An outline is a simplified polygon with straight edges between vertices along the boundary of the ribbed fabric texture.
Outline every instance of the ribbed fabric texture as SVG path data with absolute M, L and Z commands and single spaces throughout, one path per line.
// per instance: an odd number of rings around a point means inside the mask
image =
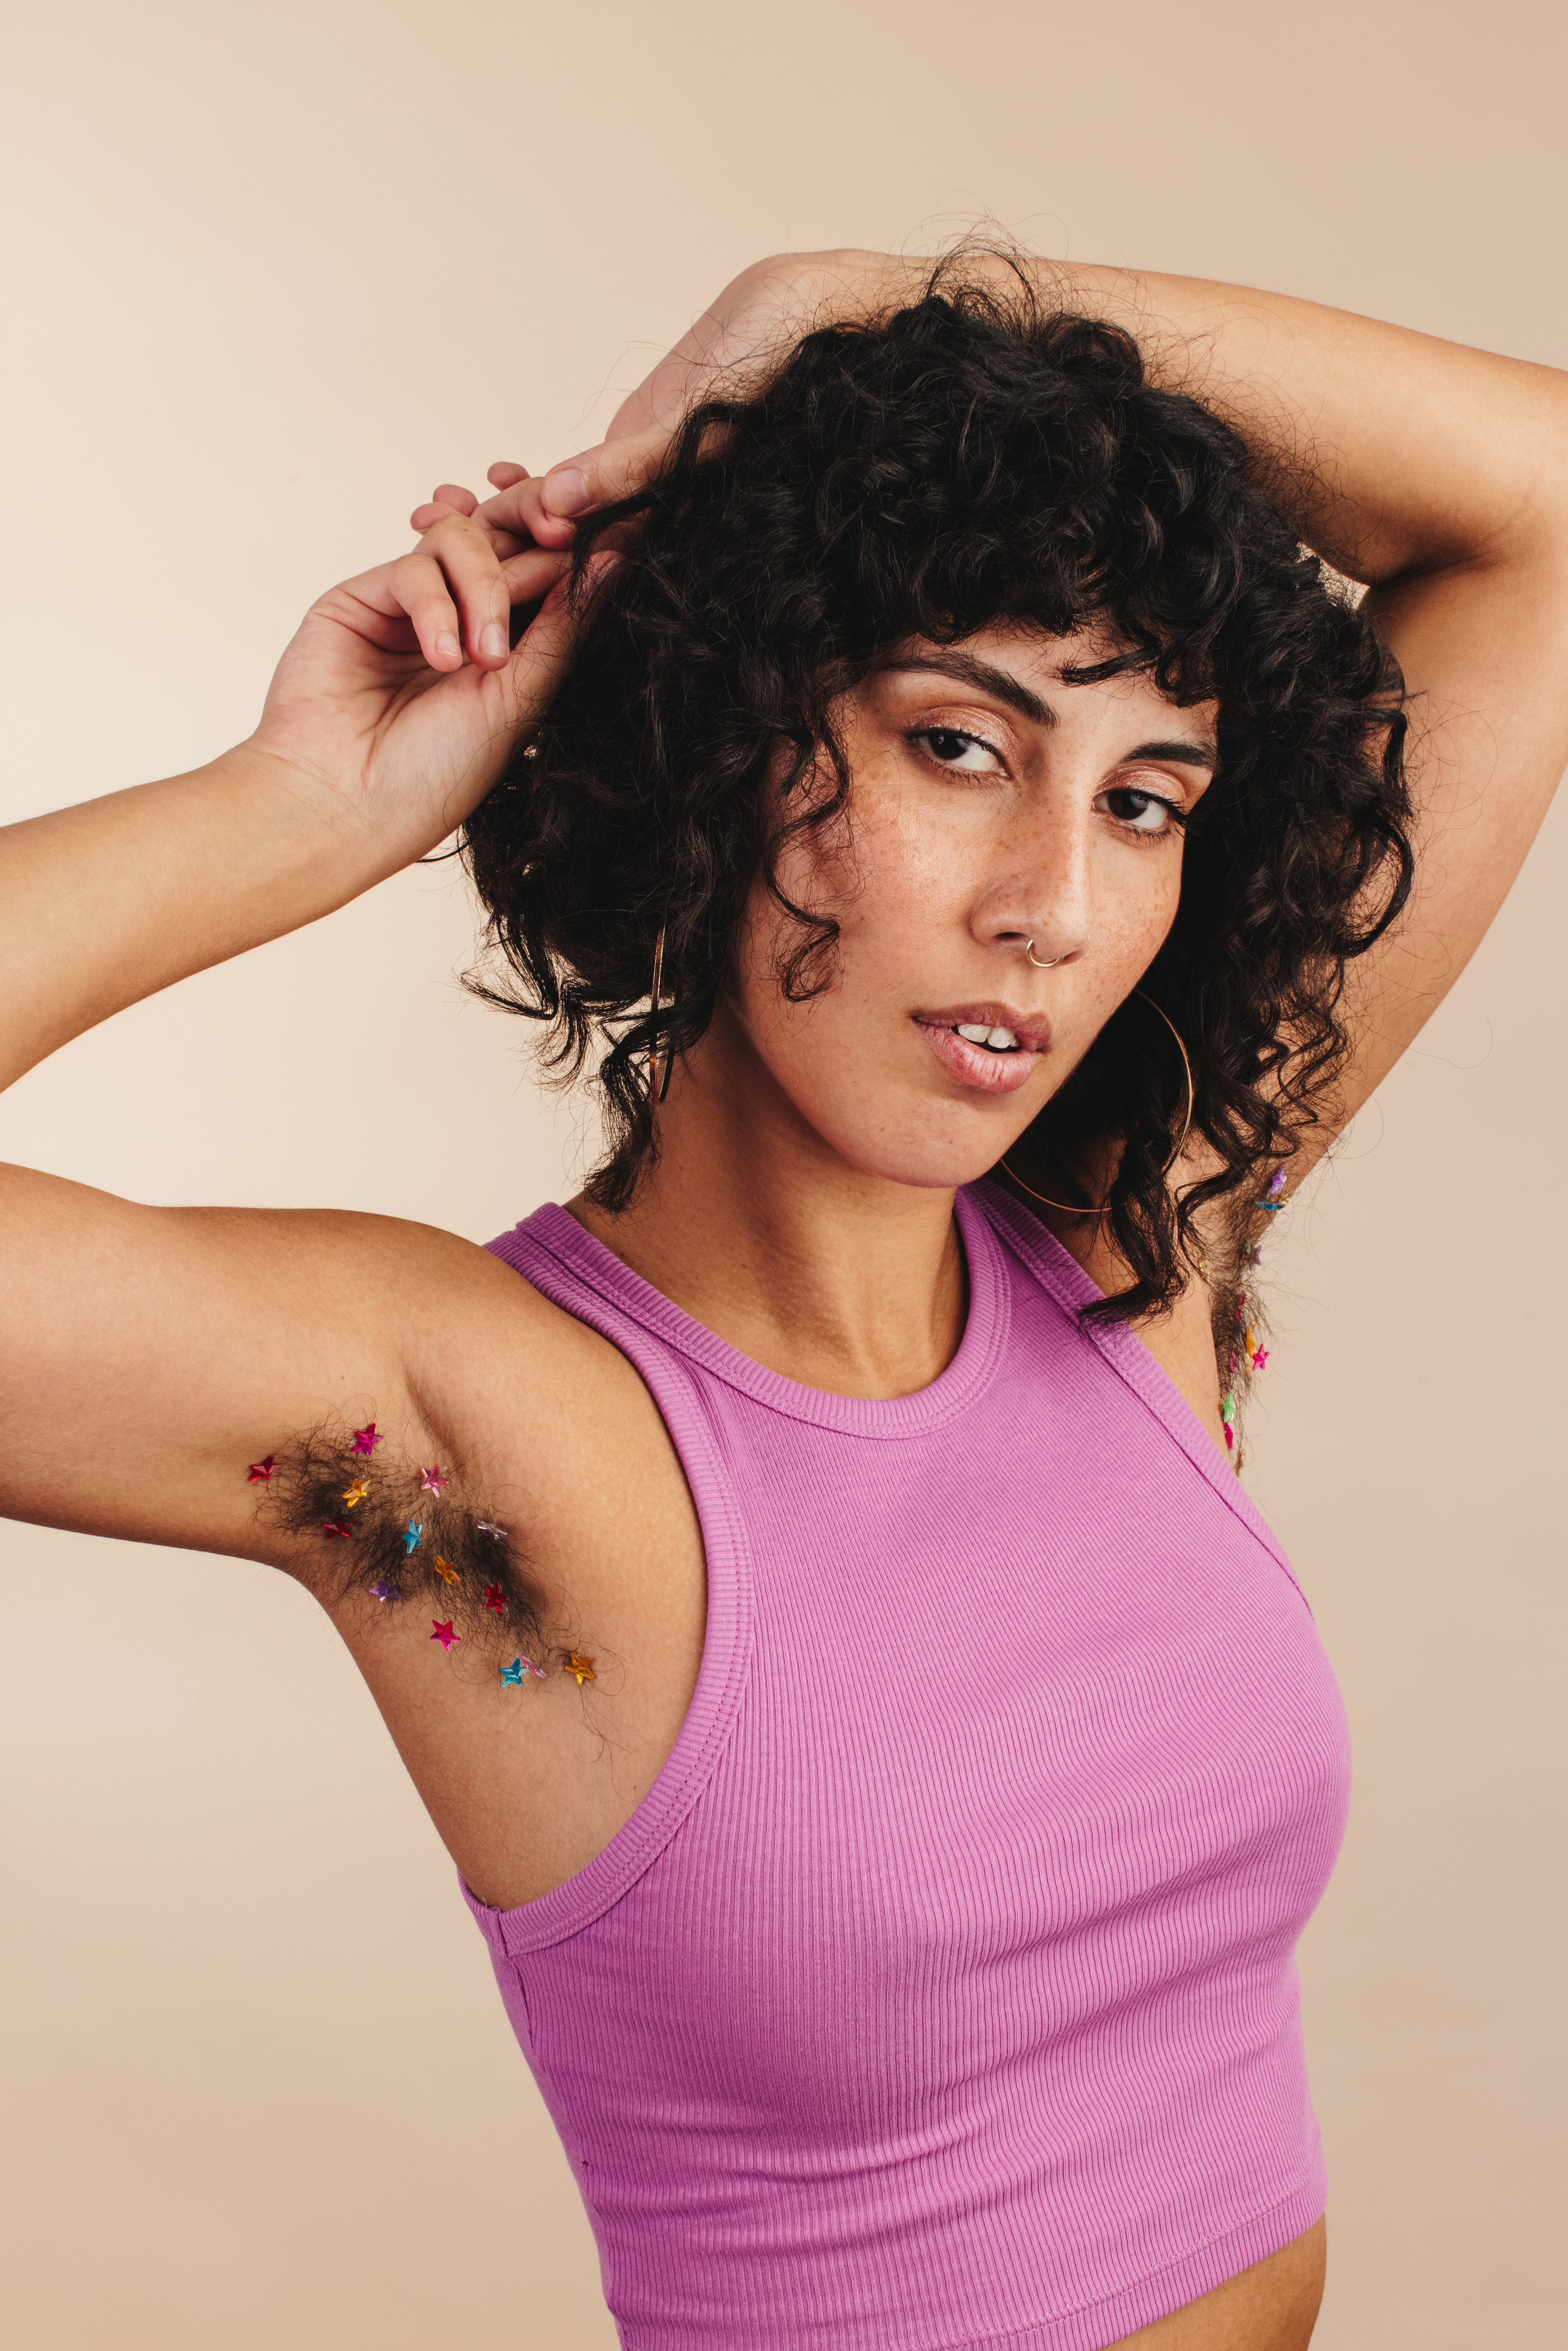
M 1064 1250 L 989 1185 L 959 1196 L 972 1302 L 959 1353 L 932 1387 L 891 1402 L 806 1390 L 737 1354 L 640 1280 L 553 1206 L 491 1245 L 544 1293 L 615 1343 L 646 1379 L 680 1455 L 704 1528 L 710 1583 L 706 1645 L 694 1705 L 664 1771 L 629 1823 L 578 1877 L 517 1910 L 474 1907 L 516 2030 L 571 2158 L 600 2244 L 606 2294 L 628 2351 L 1097 2351 L 1291 2241 L 1322 2211 L 1325 2183 L 1302 2060 L 1293 1947 L 1332 1870 L 1348 1804 L 1348 1748 L 1341 1699 L 1305 1604 L 1268 1529 L 1158 1366 L 1124 1329 L 1086 1334 L 1072 1311 L 1097 1295 Z

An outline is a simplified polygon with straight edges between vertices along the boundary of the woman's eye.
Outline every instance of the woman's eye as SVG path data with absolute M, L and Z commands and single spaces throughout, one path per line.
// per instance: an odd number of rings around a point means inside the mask
M 1184 813 L 1173 804 L 1157 796 L 1134 787 L 1121 787 L 1103 794 L 1097 804 L 1123 823 L 1140 832 L 1156 835 L 1176 830 L 1185 822 Z
M 956 729 L 937 727 L 920 730 L 912 738 L 925 746 L 941 764 L 962 771 L 976 772 L 994 771 L 999 765 L 997 755 L 991 747 L 979 738 Z

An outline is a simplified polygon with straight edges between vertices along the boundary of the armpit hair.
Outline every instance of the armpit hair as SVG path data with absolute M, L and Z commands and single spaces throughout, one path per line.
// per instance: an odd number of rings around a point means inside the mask
M 528 1573 L 526 1552 L 511 1531 L 486 1531 L 498 1523 L 466 1492 L 455 1473 L 441 1496 L 422 1489 L 422 1470 L 379 1445 L 370 1458 L 354 1451 L 350 1432 L 326 1422 L 277 1447 L 271 1479 L 257 1490 L 257 1516 L 311 1548 L 302 1576 L 329 1609 L 340 1604 L 354 1590 L 374 1598 L 390 1611 L 433 1609 L 477 1647 L 520 1649 L 542 1670 L 559 1651 L 547 1628 L 545 1593 Z M 362 1478 L 370 1490 L 356 1504 L 348 1504 L 346 1492 Z M 405 1541 L 411 1522 L 422 1527 L 421 1540 L 411 1552 Z M 327 1533 L 329 1524 L 350 1527 L 348 1538 Z

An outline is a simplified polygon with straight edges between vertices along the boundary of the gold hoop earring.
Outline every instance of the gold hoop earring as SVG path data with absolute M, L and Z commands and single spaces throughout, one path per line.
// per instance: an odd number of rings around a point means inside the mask
M 1166 1025 L 1176 1041 L 1182 1059 L 1186 1092 L 1186 1110 L 1181 1131 L 1162 1170 L 1162 1176 L 1168 1173 L 1184 1148 L 1192 1123 L 1195 1106 L 1195 1087 L 1188 1052 L 1177 1029 L 1159 1005 L 1141 989 L 1132 992 L 1151 1007 Z M 1072 1217 L 1101 1218 L 1108 1213 L 1107 1207 L 1083 1208 L 1057 1201 L 1037 1192 L 1012 1170 L 1005 1156 L 998 1163 L 1004 1172 L 1032 1198 Z
M 673 1057 L 666 1049 L 661 1071 L 657 1043 L 664 955 L 667 925 L 662 924 L 655 942 L 651 990 L 650 1038 L 648 1066 L 649 1100 L 652 1104 L 662 1104 L 667 1096 Z
M 1035 968 L 1053 968 L 1067 958 L 1065 954 L 1055 958 L 1042 959 L 1036 956 L 1033 952 L 1034 943 L 1031 937 L 1026 944 L 1026 957 Z

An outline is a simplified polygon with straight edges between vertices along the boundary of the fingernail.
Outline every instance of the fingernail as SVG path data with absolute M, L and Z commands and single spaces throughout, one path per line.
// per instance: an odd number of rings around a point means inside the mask
M 461 657 L 461 649 L 456 636 L 452 632 L 443 632 L 437 637 L 435 649 L 438 656 L 444 662 L 457 662 Z
M 591 502 L 585 476 L 580 469 L 569 465 L 548 475 L 543 486 L 542 501 L 547 510 L 557 517 L 569 517 L 583 512 Z
M 493 622 L 486 625 L 481 632 L 479 650 L 487 658 L 506 657 L 509 650 L 507 633 L 497 623 Z

